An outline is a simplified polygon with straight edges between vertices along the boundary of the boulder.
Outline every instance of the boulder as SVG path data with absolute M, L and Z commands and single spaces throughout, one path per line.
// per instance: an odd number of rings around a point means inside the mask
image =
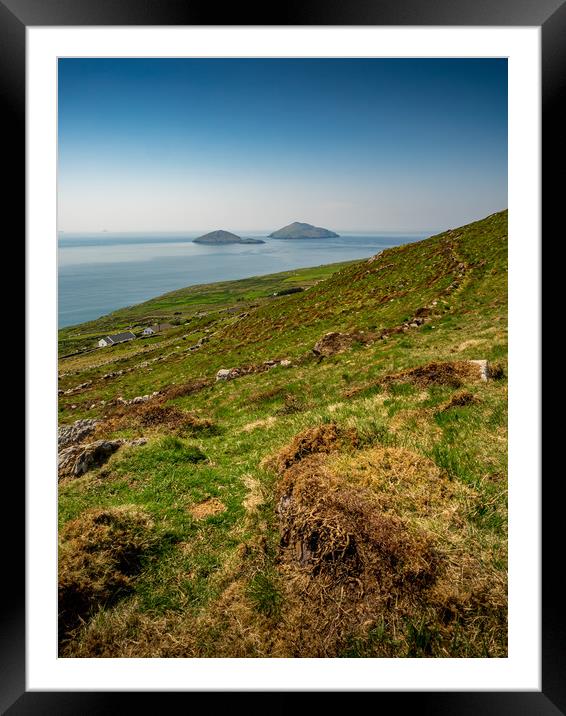
M 488 361 L 484 359 L 482 360 L 470 360 L 469 363 L 475 364 L 479 367 L 480 378 L 483 382 L 488 380 Z
M 80 443 L 94 432 L 95 428 L 99 421 L 95 419 L 82 419 L 76 421 L 70 425 L 63 425 L 58 428 L 58 444 L 59 450 L 66 447 Z
M 377 260 L 382 253 L 382 251 L 381 251 L 374 255 L 367 260 L 367 263 L 370 264 Z
M 216 381 L 225 380 L 230 380 L 232 376 L 231 375 L 233 369 L 221 369 L 217 372 L 216 377 Z
M 77 477 L 82 475 L 94 467 L 97 467 L 105 463 L 114 452 L 123 444 L 122 440 L 101 440 L 85 445 L 83 450 L 76 456 L 72 470 L 72 474 Z
M 64 395 L 71 395 L 84 389 L 92 385 L 92 381 L 86 381 L 64 391 L 63 392 Z
M 133 446 L 141 446 L 146 444 L 147 442 L 147 438 L 139 437 L 141 438 L 137 438 L 129 440 L 124 441 L 126 445 Z
M 125 399 L 121 396 L 116 399 L 116 404 L 127 405 L 133 405 L 143 403 L 148 401 L 159 395 L 159 391 L 154 391 L 153 393 L 141 396 L 137 396 L 131 399 Z
M 114 453 L 123 445 L 140 446 L 148 441 L 144 438 L 136 438 L 138 439 L 128 440 L 119 439 L 113 440 L 100 440 L 82 445 L 73 445 L 63 449 L 59 452 L 58 469 L 59 479 L 66 477 L 79 477 L 93 468 L 103 465 L 109 458 Z

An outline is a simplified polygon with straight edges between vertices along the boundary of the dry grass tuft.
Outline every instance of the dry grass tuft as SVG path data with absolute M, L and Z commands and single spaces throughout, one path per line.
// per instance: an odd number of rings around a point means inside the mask
M 173 406 L 164 405 L 162 400 L 154 401 L 127 406 L 121 406 L 113 412 L 111 416 L 97 427 L 97 434 L 106 435 L 113 432 L 126 429 L 141 429 L 144 433 L 146 429 L 157 429 L 164 427 L 170 432 L 180 435 L 202 432 L 216 432 L 216 425 L 211 419 L 201 418 L 196 415 Z
M 292 465 L 282 475 L 277 486 L 277 505 L 281 534 L 281 567 L 285 596 L 282 620 L 274 636 L 273 653 L 278 656 L 331 657 L 344 654 L 353 642 L 364 645 L 366 656 L 451 656 L 454 638 L 469 641 L 474 657 L 481 648 L 491 656 L 505 655 L 505 585 L 502 578 L 487 570 L 480 550 L 466 534 L 462 512 L 472 492 L 465 485 L 453 484 L 430 459 L 402 448 L 379 447 L 348 454 L 314 455 Z
M 59 630 L 60 640 L 64 638 L 99 607 L 108 605 L 129 591 L 133 576 L 141 569 L 141 557 L 154 543 L 153 524 L 148 514 L 133 505 L 116 508 L 86 510 L 80 517 L 67 523 L 61 531 L 59 557 Z
M 171 385 L 166 389 L 165 393 L 166 399 L 171 399 L 188 396 L 200 391 L 212 385 L 213 381 L 209 379 L 195 379 L 195 380 L 180 384 Z
M 411 383 L 424 388 L 434 385 L 444 385 L 455 388 L 459 388 L 466 382 L 472 382 L 481 380 L 481 375 L 479 366 L 468 361 L 456 361 L 452 362 L 434 362 L 386 376 L 378 382 L 385 387 L 397 383 Z
M 247 489 L 247 494 L 243 501 L 243 505 L 247 513 L 249 514 L 257 512 L 258 508 L 265 502 L 265 499 L 260 481 L 249 474 L 243 476 L 244 483 Z
M 438 577 L 440 560 L 432 535 L 423 530 L 410 529 L 402 519 L 381 507 L 371 489 L 338 479 L 323 456 L 315 456 L 300 462 L 286 471 L 279 485 L 278 513 L 281 529 L 282 570 L 286 578 L 285 629 L 279 633 L 277 649 L 285 656 L 325 657 L 337 655 L 360 626 L 377 615 L 394 614 L 398 620 L 410 613 L 415 604 L 421 602 Z
M 195 415 L 171 406 L 151 405 L 143 405 L 137 412 L 137 420 L 142 427 L 151 427 L 163 425 L 173 431 L 177 431 L 182 433 L 188 431 L 209 431 L 214 428 L 214 422 L 208 419 L 199 418 Z
M 279 486 L 280 495 L 277 508 L 281 527 L 281 543 L 283 547 L 291 547 L 295 557 L 301 564 L 308 565 L 312 574 L 332 573 L 335 578 L 342 574 L 349 578 L 371 571 L 383 589 L 389 591 L 397 583 L 407 578 L 412 585 L 429 581 L 435 572 L 435 558 L 431 551 L 423 548 L 425 541 L 407 533 L 398 517 L 382 508 L 369 490 L 340 481 L 315 457 L 297 464 L 287 471 Z
M 206 519 L 207 517 L 219 514 L 226 510 L 226 506 L 219 500 L 215 498 L 210 498 L 193 506 L 190 510 L 191 515 L 198 520 Z
M 277 422 L 277 418 L 273 416 L 268 417 L 263 419 L 258 419 L 247 424 L 243 426 L 242 430 L 247 433 L 248 433 L 260 428 L 268 429 L 274 426 Z
M 294 437 L 290 443 L 273 456 L 264 461 L 263 466 L 275 468 L 278 472 L 282 472 L 297 462 L 312 454 L 325 453 L 358 446 L 360 441 L 356 430 L 352 428 L 343 428 L 334 423 L 325 423 L 305 430 Z
M 276 399 L 285 395 L 285 387 L 276 387 L 271 388 L 259 390 L 251 392 L 248 397 L 248 401 L 252 404 L 259 404 L 270 401 Z
M 455 407 L 464 407 L 478 402 L 478 400 L 473 394 L 468 391 L 460 391 L 452 396 L 452 397 L 446 404 L 442 409 L 442 411 L 445 411 Z
M 355 330 L 351 332 L 343 333 L 334 331 L 326 334 L 316 343 L 312 350 L 315 355 L 322 356 L 330 356 L 344 351 L 356 344 L 365 345 L 372 343 L 376 338 L 376 334 L 371 332 L 366 332 L 362 330 Z
M 500 380 L 506 377 L 505 367 L 502 362 L 496 362 L 494 363 L 488 363 L 487 372 L 488 377 L 493 380 Z
M 432 421 L 433 411 L 426 408 L 410 408 L 400 410 L 393 415 L 388 424 L 388 429 L 391 435 L 409 438 L 418 432 L 420 445 L 424 448 L 432 446 L 442 435 L 442 430 Z
M 285 395 L 283 405 L 275 411 L 275 415 L 289 415 L 304 411 L 306 409 L 306 405 L 304 401 L 300 398 L 292 394 Z
M 427 515 L 435 515 L 445 520 L 455 510 L 454 498 L 457 492 L 464 494 L 468 488 L 453 484 L 430 458 L 404 448 L 396 447 L 375 447 L 349 456 L 340 455 L 329 461 L 332 471 L 340 475 L 341 483 L 371 490 L 373 503 L 379 510 L 389 513 L 394 513 L 401 518 L 422 522 Z
M 479 365 L 470 361 L 433 362 L 387 375 L 375 381 L 369 382 L 346 389 L 343 393 L 344 398 L 352 398 L 369 389 L 382 387 L 386 389 L 391 385 L 407 383 L 415 385 L 421 388 L 428 388 L 434 385 L 447 386 L 453 388 L 459 388 L 468 382 L 477 382 L 481 380 L 481 369 Z

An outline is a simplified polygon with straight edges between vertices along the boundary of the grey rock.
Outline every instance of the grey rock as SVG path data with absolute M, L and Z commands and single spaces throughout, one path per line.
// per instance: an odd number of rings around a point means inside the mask
M 131 439 L 126 441 L 126 444 L 132 446 L 141 446 L 147 444 L 148 441 L 147 438 L 140 437 L 140 438 Z
M 101 440 L 86 445 L 81 453 L 77 456 L 72 470 L 72 474 L 77 477 L 82 475 L 94 467 L 104 464 L 115 451 L 123 444 L 123 440 Z
M 59 427 L 58 432 L 58 445 L 59 449 L 80 443 L 94 432 L 95 428 L 99 421 L 95 419 L 82 419 L 76 421 L 70 425 L 64 425 Z
M 130 440 L 119 439 L 113 440 L 99 440 L 94 442 L 81 445 L 73 445 L 64 449 L 59 452 L 58 467 L 59 480 L 65 477 L 79 477 L 94 468 L 103 465 L 122 445 L 139 446 L 147 443 L 147 438 L 138 438 Z
M 469 360 L 470 363 L 478 365 L 481 381 L 488 381 L 488 361 L 484 359 L 479 360 Z
M 231 378 L 231 374 L 233 369 L 221 369 L 217 372 L 216 377 L 216 381 L 225 380 L 230 380 Z
M 63 394 L 68 395 L 70 395 L 74 393 L 84 389 L 88 387 L 92 384 L 92 381 L 86 381 L 64 391 Z
M 370 264 L 377 260 L 382 253 L 382 250 L 375 255 L 371 257 L 367 260 L 367 263 Z
M 64 449 L 59 454 L 59 462 L 58 467 L 59 479 L 66 476 L 79 477 L 94 467 L 104 464 L 113 453 L 123 444 L 123 440 L 100 440 L 95 442 L 82 445 L 74 445 Z
M 131 399 L 125 399 L 121 396 L 116 399 L 116 404 L 126 405 L 130 405 L 143 403 L 148 401 L 159 395 L 159 391 L 154 391 L 153 393 L 141 396 L 137 396 Z

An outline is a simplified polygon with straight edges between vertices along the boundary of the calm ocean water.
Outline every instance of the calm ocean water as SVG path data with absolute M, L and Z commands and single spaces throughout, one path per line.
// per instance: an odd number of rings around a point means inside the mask
M 286 240 L 269 239 L 259 232 L 242 232 L 242 236 L 265 239 L 266 244 L 248 245 L 207 246 L 191 243 L 200 232 L 180 234 L 113 234 L 109 233 L 87 234 L 60 234 L 58 258 L 58 306 L 59 328 L 94 319 L 119 308 L 138 303 L 176 289 L 191 285 L 249 277 L 293 269 L 368 257 L 385 248 L 419 240 L 436 232 L 424 231 L 416 233 L 382 233 L 368 234 L 344 233 L 336 239 Z

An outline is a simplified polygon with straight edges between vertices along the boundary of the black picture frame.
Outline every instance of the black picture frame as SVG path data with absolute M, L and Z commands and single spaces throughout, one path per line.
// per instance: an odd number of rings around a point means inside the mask
M 25 76 L 26 26 L 236 25 L 312 25 L 461 26 L 540 26 L 542 41 L 542 96 L 543 228 L 557 225 L 562 203 L 557 192 L 563 192 L 563 182 L 556 181 L 565 167 L 562 135 L 566 120 L 558 105 L 562 94 L 566 96 L 566 0 L 358 0 L 342 4 L 320 0 L 287 1 L 284 6 L 205 3 L 201 0 L 0 0 L 0 95 L 4 104 L 2 116 L 6 150 L 12 153 L 13 161 L 6 163 L 11 178 L 4 191 L 4 215 L 10 215 L 13 236 L 25 221 Z M 413 709 L 420 714 L 533 714 L 540 715 L 566 713 L 566 671 L 563 666 L 566 638 L 561 576 L 553 550 L 563 542 L 559 511 L 563 508 L 559 495 L 560 478 L 544 484 L 542 523 L 543 552 L 542 597 L 542 690 L 538 692 L 381 692 L 374 694 L 378 708 Z M 180 699 L 187 709 L 194 703 L 191 693 L 73 692 L 28 692 L 25 685 L 25 539 L 23 518 L 11 524 L 4 518 L 4 608 L 0 616 L 0 708 L 3 714 L 109 714 L 131 709 L 140 695 L 145 708 L 169 709 L 170 697 Z M 5 486 L 5 505 L 25 506 L 24 481 L 12 479 Z M 32 404 L 32 396 L 27 395 L 27 405 Z

